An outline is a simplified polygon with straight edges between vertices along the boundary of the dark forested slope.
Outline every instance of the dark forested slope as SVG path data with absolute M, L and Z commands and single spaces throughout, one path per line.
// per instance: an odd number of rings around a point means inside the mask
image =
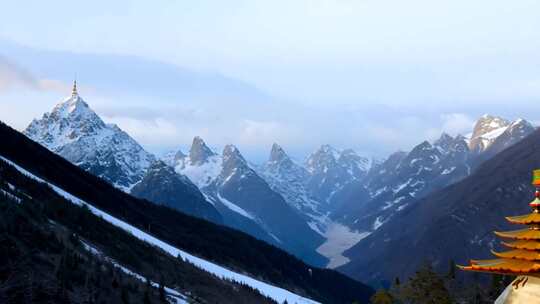
M 169 288 L 180 291 L 190 303 L 276 303 L 251 288 L 237 283 L 222 280 L 176 257 L 171 256 L 157 248 L 136 238 L 127 232 L 94 215 L 86 206 L 77 206 L 60 196 L 48 186 L 23 175 L 13 167 L 0 160 L 0 256 L 2 263 L 0 274 L 0 303 L 165 303 L 166 298 L 173 294 Z M 142 277 L 135 277 L 133 272 Z

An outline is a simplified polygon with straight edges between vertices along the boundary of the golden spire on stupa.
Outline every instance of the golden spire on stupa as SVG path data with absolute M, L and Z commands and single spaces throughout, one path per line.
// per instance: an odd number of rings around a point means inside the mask
M 72 89 L 72 97 L 74 97 L 78 96 L 77 86 L 77 82 L 75 78 Z

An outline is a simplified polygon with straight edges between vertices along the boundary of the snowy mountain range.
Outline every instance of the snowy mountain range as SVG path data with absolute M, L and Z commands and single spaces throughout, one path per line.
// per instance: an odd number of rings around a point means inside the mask
M 459 135 L 455 137 L 443 133 L 440 138 L 432 143 L 425 141 L 416 146 L 409 153 L 401 152 L 394 153 L 384 162 L 373 167 L 361 183 L 355 186 L 360 189 L 347 196 L 342 196 L 343 202 L 341 207 L 331 215 L 333 219 L 340 221 L 359 231 L 375 231 L 403 210 L 413 205 L 418 200 L 435 191 L 455 183 L 468 176 L 483 162 L 508 147 L 514 144 L 533 132 L 535 128 L 528 122 L 522 119 L 511 122 L 499 117 L 484 115 L 476 123 L 472 134 L 470 138 Z
M 295 162 L 277 143 L 273 145 L 267 162 L 259 166 L 251 165 L 234 145 L 227 145 L 220 154 L 209 148 L 201 137 L 194 138 L 188 154 L 178 151 L 168 154 L 161 160 L 146 151 L 132 138 L 115 125 L 105 123 L 79 95 L 74 85 L 72 95 L 54 107 L 52 111 L 33 121 L 23 133 L 30 138 L 82 168 L 106 180 L 117 187 L 138 197 L 171 207 L 192 215 L 237 229 L 286 250 L 314 265 L 325 265 L 330 260 L 347 260 L 340 254 L 354 244 L 349 244 L 338 251 L 328 248 L 339 236 L 331 231 L 348 231 L 351 240 L 357 241 L 392 221 L 398 214 L 429 194 L 459 181 L 468 176 L 483 162 L 529 135 L 535 129 L 530 123 L 521 119 L 511 122 L 499 117 L 485 115 L 478 120 L 470 137 L 443 135 L 434 142 L 423 141 L 409 152 L 396 152 L 383 161 L 375 163 L 349 149 L 339 150 L 325 144 L 308 156 L 304 163 Z M 316 249 L 324 247 L 324 257 Z M 325 252 L 331 252 L 337 256 L 330 256 Z
M 369 196 L 362 195 L 363 202 L 358 203 L 359 196 L 349 197 L 338 212 L 334 213 L 334 217 L 361 231 L 372 231 L 377 229 L 397 213 L 403 210 L 417 199 L 434 190 L 455 182 L 468 175 L 470 171 L 469 152 L 467 145 L 463 137 L 452 137 L 443 133 L 440 138 L 433 143 L 425 141 L 416 146 L 408 153 L 397 153 L 381 164 L 373 168 L 363 182 L 363 186 Z
M 162 163 L 153 155 L 144 150 L 135 140 L 115 125 L 107 124 L 97 115 L 79 95 L 75 83 L 72 95 L 55 106 L 51 112 L 44 114 L 42 118 L 33 121 L 24 132 L 25 135 L 82 168 L 106 180 L 118 188 L 142 198 L 177 209 L 189 214 L 238 229 L 282 248 L 315 265 L 325 265 L 326 259 L 315 250 L 325 240 L 320 234 L 309 226 L 305 217 L 287 204 L 281 195 L 273 191 L 264 180 L 250 166 L 235 146 L 229 145 L 224 148 L 222 155 L 218 155 L 207 147 L 201 138 L 195 137 L 189 156 L 179 152 Z M 298 233 L 291 234 L 290 230 Z
M 467 262 L 473 252 L 480 257 L 487 257 L 491 254 L 490 250 L 499 251 L 500 245 L 493 231 L 515 230 L 514 226 L 504 221 L 505 216 L 530 213 L 529 203 L 535 190 L 531 185 L 531 170 L 537 167 L 540 162 L 540 133 L 536 129 L 527 137 L 486 160 L 461 181 L 427 195 L 357 244 L 344 254 L 352 260 L 349 264 L 343 266 L 340 270 L 354 277 L 372 282 L 391 281 L 396 277 L 405 278 L 414 273 L 426 260 L 430 261 L 435 269 L 442 273 L 448 271 L 448 262 L 453 261 L 458 264 Z M 511 131 L 512 127 L 517 125 L 528 126 L 520 120 L 508 124 L 508 133 L 523 133 L 519 131 Z M 496 141 L 502 141 L 502 131 Z
M 195 183 L 223 216 L 225 224 L 255 236 L 283 248 L 316 265 L 324 265 L 327 261 L 314 250 L 324 241 L 323 237 L 308 225 L 308 219 L 295 209 L 289 205 L 281 194 L 273 190 L 269 185 L 248 163 L 237 148 L 232 145 L 225 146 L 220 156 L 208 147 L 202 138 L 195 136 L 188 156 L 179 151 L 166 157 L 164 161 L 171 166 L 180 174 L 185 175 Z

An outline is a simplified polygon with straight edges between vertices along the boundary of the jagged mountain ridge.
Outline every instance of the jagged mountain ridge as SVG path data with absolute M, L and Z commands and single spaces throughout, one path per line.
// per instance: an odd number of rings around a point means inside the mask
M 181 153 L 176 153 L 174 158 L 169 157 L 164 161 L 174 167 L 178 173 L 185 175 L 193 181 L 220 212 L 223 216 L 225 224 L 250 234 L 285 249 L 307 261 L 316 265 L 324 265 L 327 261 L 314 250 L 325 240 L 316 231 L 310 228 L 305 217 L 289 205 L 279 193 L 271 189 L 267 182 L 251 167 L 235 146 L 231 145 L 225 146 L 221 155 L 212 151 L 200 137 L 195 137 L 188 155 Z
M 321 203 L 321 211 L 328 212 L 333 209 L 332 196 L 338 191 L 351 182 L 362 179 L 367 173 L 371 165 L 370 160 L 355 153 L 352 149 L 348 149 L 340 151 L 328 145 L 322 145 L 320 148 L 308 156 L 304 165 L 309 173 L 307 183 L 307 187 L 312 195 L 318 199 Z
M 281 146 L 274 142 L 271 149 L 268 161 L 258 168 L 258 172 L 267 182 L 273 190 L 281 194 L 289 205 L 297 210 L 303 215 L 307 216 L 309 220 L 308 224 L 316 231 L 322 233 L 326 227 L 327 219 L 325 213 L 320 210 L 321 204 L 309 191 L 307 185 L 310 175 L 307 169 L 290 158 Z
M 331 215 L 332 218 L 346 224 L 351 228 L 361 231 L 374 231 L 389 221 L 393 217 L 414 204 L 420 199 L 436 190 L 441 189 L 458 181 L 471 174 L 481 163 L 522 139 L 532 132 L 534 128 L 530 123 L 522 119 L 510 122 L 502 118 L 484 114 L 476 123 L 470 139 L 457 134 L 456 138 L 444 133 L 440 138 L 432 143 L 425 141 L 416 146 L 409 153 L 401 152 L 394 153 L 384 162 L 373 167 L 362 182 L 356 184 L 345 190 L 350 192 L 344 195 L 339 193 L 344 201 L 343 206 Z
M 369 173 L 360 187 L 364 187 L 369 196 L 363 203 L 358 203 L 357 197 L 350 198 L 339 211 L 333 214 L 334 218 L 347 224 L 355 229 L 362 231 L 374 231 L 380 227 L 398 213 L 412 204 L 419 198 L 434 190 L 455 182 L 468 175 L 470 170 L 469 159 L 469 151 L 466 143 L 462 137 L 452 137 L 444 133 L 434 144 L 425 141 L 415 147 L 408 153 L 396 153 Z

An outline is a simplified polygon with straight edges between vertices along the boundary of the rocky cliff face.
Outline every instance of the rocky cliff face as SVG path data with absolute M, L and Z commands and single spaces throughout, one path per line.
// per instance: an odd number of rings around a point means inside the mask
M 366 158 L 359 156 L 351 149 L 340 151 L 328 145 L 323 145 L 308 157 L 305 163 L 305 167 L 309 173 L 307 183 L 307 187 L 312 195 L 318 199 L 322 204 L 322 211 L 327 212 L 333 210 L 333 204 L 330 203 L 334 194 L 349 183 L 364 178 L 370 167 L 370 161 Z
M 193 216 L 199 217 L 215 223 L 222 224 L 223 220 L 221 215 L 213 205 L 205 199 L 203 195 L 196 186 L 186 177 L 175 172 L 173 168 L 160 161 L 156 161 L 148 170 L 143 179 L 133 187 L 131 194 L 137 197 L 146 199 L 153 202 L 167 206 Z

